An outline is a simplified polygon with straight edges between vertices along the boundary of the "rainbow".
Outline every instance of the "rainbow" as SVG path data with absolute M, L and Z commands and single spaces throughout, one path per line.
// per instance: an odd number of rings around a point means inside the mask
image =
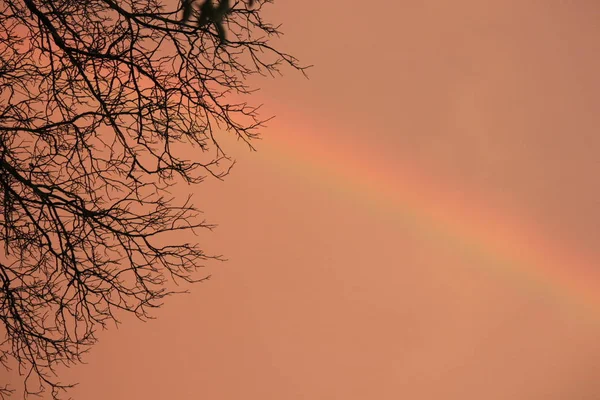
M 449 245 L 473 252 L 486 261 L 484 265 L 507 277 L 524 282 L 533 289 L 551 296 L 560 296 L 560 301 L 575 306 L 575 310 L 586 310 L 586 314 L 600 317 L 600 271 L 595 269 L 592 256 L 569 248 L 534 225 L 525 215 L 496 207 L 474 190 L 468 193 L 456 189 L 461 185 L 452 185 L 452 181 L 437 179 L 404 160 L 365 160 L 356 144 L 352 145 L 336 143 L 342 135 L 326 135 L 327 129 L 319 128 L 319 137 L 308 127 L 296 123 L 292 129 L 272 123 L 257 148 L 265 150 L 271 162 L 291 168 L 302 174 L 310 174 L 327 185 L 350 196 L 359 197 L 372 212 L 382 212 L 437 240 L 446 241 Z M 382 165 L 386 162 L 394 168 L 386 168 Z

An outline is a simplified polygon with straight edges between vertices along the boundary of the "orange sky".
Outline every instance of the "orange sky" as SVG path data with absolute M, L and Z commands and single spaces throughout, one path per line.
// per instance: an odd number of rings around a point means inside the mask
M 196 202 L 220 228 L 201 237 L 208 252 L 223 253 L 231 261 L 211 266 L 212 280 L 193 288 L 192 294 L 170 298 L 149 324 L 131 320 L 102 334 L 83 366 L 74 367 L 63 377 L 81 382 L 70 394 L 77 399 L 348 399 L 429 399 L 594 400 L 600 398 L 600 325 L 599 236 L 600 100 L 600 9 L 594 1 L 392 1 L 363 10 L 346 2 L 319 2 L 320 12 L 310 13 L 304 1 L 280 0 L 268 11 L 272 21 L 283 22 L 281 46 L 313 67 L 308 80 L 288 69 L 282 79 L 257 81 L 262 90 L 254 98 L 265 103 L 265 114 L 276 114 L 255 154 L 233 145 L 239 161 L 228 180 L 200 185 Z

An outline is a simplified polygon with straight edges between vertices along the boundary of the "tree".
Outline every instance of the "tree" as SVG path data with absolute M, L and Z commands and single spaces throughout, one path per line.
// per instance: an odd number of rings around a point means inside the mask
M 221 258 L 203 252 L 196 242 L 175 241 L 169 233 L 209 228 L 190 198 L 169 196 L 169 187 L 184 184 L 197 185 L 207 176 L 223 179 L 233 164 L 217 141 L 224 132 L 230 132 L 250 145 L 265 121 L 258 116 L 258 109 L 234 98 L 253 92 L 246 83 L 251 74 L 274 74 L 285 64 L 304 72 L 295 58 L 272 47 L 269 40 L 280 33 L 277 27 L 262 20 L 262 7 L 273 0 L 240 0 L 207 5 L 187 0 L 170 7 L 156 0 L 0 0 L 0 238 L 3 246 L 0 261 L 0 328 L 5 336 L 0 343 L 0 360 L 6 367 L 15 362 L 24 376 L 25 396 L 47 390 L 55 398 L 73 385 L 61 383 L 54 370 L 59 365 L 73 366 L 96 341 L 96 331 L 126 312 L 145 320 L 166 296 L 176 292 L 172 283 L 203 281 L 197 270 L 207 260 Z M 0 398 L 12 392 L 10 386 L 0 386 Z M 197 149 L 191 159 L 182 149 Z

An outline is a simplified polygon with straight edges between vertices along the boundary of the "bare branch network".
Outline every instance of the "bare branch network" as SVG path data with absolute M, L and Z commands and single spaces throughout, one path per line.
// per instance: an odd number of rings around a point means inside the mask
M 210 228 L 190 199 L 171 195 L 168 190 L 175 184 L 199 184 L 207 175 L 222 179 L 233 164 L 217 141 L 220 132 L 232 133 L 249 144 L 265 121 L 259 118 L 256 107 L 233 101 L 232 96 L 252 93 L 245 83 L 250 75 L 278 73 L 283 64 L 304 71 L 295 58 L 272 47 L 268 41 L 280 31 L 261 18 L 264 5 L 272 0 L 237 1 L 206 5 L 186 0 L 170 7 L 157 0 L 0 0 L 0 239 L 2 247 L 0 265 L 0 360 L 6 367 L 15 362 L 25 382 L 25 395 L 47 393 L 56 398 L 72 385 L 61 383 L 54 368 L 73 365 L 96 341 L 95 331 L 117 320 L 119 313 L 133 313 L 142 320 L 170 294 L 169 283 L 202 281 L 196 270 L 207 260 L 220 258 L 205 254 L 195 242 L 178 242 L 165 233 Z M 13 389 L 0 383 L 0 399 L 10 394 Z

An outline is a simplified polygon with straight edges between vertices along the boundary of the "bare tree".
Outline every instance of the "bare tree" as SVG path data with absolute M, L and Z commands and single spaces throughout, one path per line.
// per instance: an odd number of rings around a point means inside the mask
M 118 319 L 120 313 L 131 313 L 142 319 L 168 295 L 175 292 L 172 283 L 203 281 L 197 270 L 207 260 L 220 258 L 204 253 L 194 241 L 180 242 L 165 233 L 210 228 L 190 199 L 169 195 L 169 188 L 178 184 L 199 184 L 205 176 L 224 177 L 233 164 L 216 139 L 227 131 L 250 144 L 265 121 L 259 118 L 257 108 L 235 99 L 252 92 L 245 82 L 252 74 L 275 74 L 283 64 L 304 72 L 295 58 L 272 47 L 269 40 L 280 31 L 262 19 L 263 6 L 273 0 L 242 0 L 198 4 L 191 0 L 169 5 L 159 0 L 0 0 L 0 241 L 0 331 L 0 360 L 6 366 L 17 364 L 25 383 L 25 396 L 47 392 L 55 399 L 70 386 L 59 381 L 54 368 L 81 362 L 81 357 L 96 341 L 95 331 Z M 10 387 L 0 385 L 0 398 L 12 392 Z M 197 149 L 191 158 L 189 148 Z

